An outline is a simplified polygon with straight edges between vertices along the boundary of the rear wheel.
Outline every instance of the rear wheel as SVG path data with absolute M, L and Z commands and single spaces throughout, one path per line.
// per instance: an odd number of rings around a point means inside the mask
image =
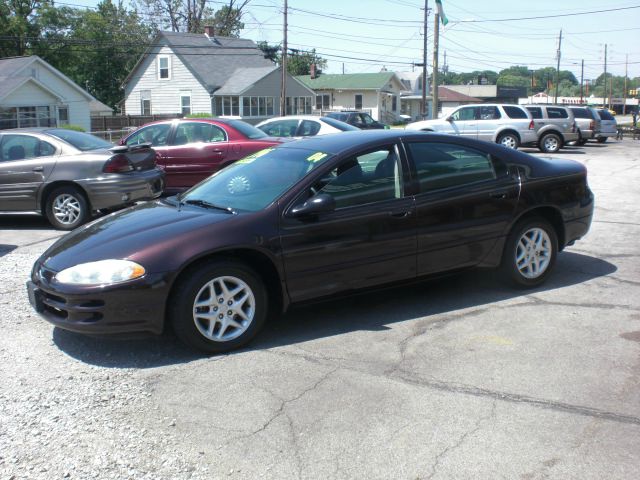
M 506 242 L 501 268 L 506 278 L 516 285 L 522 287 L 534 287 L 543 283 L 551 272 L 555 263 L 558 247 L 557 235 L 554 229 L 545 219 L 538 217 L 530 217 L 522 220 L 514 226 Z
M 579 138 L 578 139 L 576 142 L 577 145 L 582 145 L 586 144 L 587 140 L 587 139 L 583 137 L 581 131 L 578 131 Z
M 220 353 L 235 349 L 247 343 L 254 338 L 266 320 L 268 307 L 268 298 L 266 290 L 259 276 L 249 267 L 239 262 L 217 260 L 206 263 L 189 274 L 178 284 L 169 308 L 169 319 L 178 337 L 189 346 L 208 353 Z
M 55 228 L 63 230 L 71 230 L 85 223 L 90 217 L 91 210 L 88 202 L 83 193 L 77 187 L 71 186 L 64 186 L 55 189 L 50 193 L 45 201 L 45 213 L 49 221 Z
M 504 133 L 499 136 L 497 140 L 497 143 L 502 145 L 508 148 L 515 149 L 519 148 L 519 139 L 516 134 L 508 132 L 509 133 Z
M 539 141 L 539 148 L 542 152 L 547 153 L 555 153 L 561 149 L 563 144 L 562 139 L 560 136 L 554 133 L 547 133 L 542 136 Z
M 607 137 L 599 137 L 597 140 L 598 143 L 605 143 L 607 141 Z

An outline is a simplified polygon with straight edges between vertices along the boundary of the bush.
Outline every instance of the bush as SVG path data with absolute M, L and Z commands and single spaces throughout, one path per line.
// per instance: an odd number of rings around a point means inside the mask
M 59 128 L 71 130 L 81 132 L 86 132 L 86 131 L 82 126 L 76 125 L 61 125 Z
M 210 118 L 214 116 L 210 113 L 205 112 L 201 112 L 199 113 L 193 113 L 185 116 L 184 118 Z

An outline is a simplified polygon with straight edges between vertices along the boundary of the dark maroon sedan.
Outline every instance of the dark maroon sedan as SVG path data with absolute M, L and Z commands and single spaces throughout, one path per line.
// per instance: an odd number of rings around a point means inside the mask
M 122 139 L 120 143 L 128 146 L 146 143 L 151 143 L 156 151 L 158 166 L 165 170 L 166 178 L 165 193 L 176 193 L 183 191 L 201 181 L 213 173 L 249 154 L 280 143 L 282 139 L 268 137 L 264 132 L 241 120 L 192 118 L 194 119 L 179 119 L 149 123 Z
M 314 137 L 263 150 L 236 162 L 180 196 L 150 202 L 104 217 L 61 238 L 36 261 L 28 287 L 31 303 L 46 320 L 61 328 L 88 333 L 161 332 L 170 322 L 179 337 L 191 346 L 211 353 L 234 349 L 254 338 L 271 311 L 279 312 L 293 303 L 471 267 L 499 267 L 512 283 L 525 287 L 539 286 L 551 273 L 558 252 L 588 233 L 595 205 L 584 165 L 571 160 L 543 159 L 493 144 L 454 136 L 402 131 L 364 131 Z

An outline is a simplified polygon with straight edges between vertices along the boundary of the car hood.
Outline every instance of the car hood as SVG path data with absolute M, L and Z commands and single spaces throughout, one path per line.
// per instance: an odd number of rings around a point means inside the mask
M 241 216 L 194 206 L 183 206 L 179 208 L 165 201 L 147 202 L 109 215 L 77 229 L 57 241 L 41 257 L 46 267 L 55 271 L 59 271 L 78 264 L 108 259 L 129 259 L 140 263 L 153 272 L 166 271 L 172 268 L 168 255 L 173 252 L 186 250 L 198 235 L 202 238 L 202 229 L 210 230 L 220 223 L 225 222 L 225 228 Z M 207 232 L 207 237 L 211 239 L 211 232 Z

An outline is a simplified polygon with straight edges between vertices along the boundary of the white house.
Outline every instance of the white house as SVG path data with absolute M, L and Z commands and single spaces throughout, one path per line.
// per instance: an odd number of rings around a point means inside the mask
M 0 129 L 51 126 L 57 126 L 69 124 L 78 125 L 89 131 L 91 127 L 90 122 L 90 103 L 97 100 L 55 68 L 37 56 L 0 58 Z
M 125 80 L 124 84 L 125 94 L 124 108 L 127 115 L 139 115 L 208 113 L 214 116 L 233 116 L 255 120 L 280 114 L 281 69 L 265 57 L 263 53 L 252 40 L 215 36 L 211 27 L 206 27 L 204 34 L 160 32 Z M 288 74 L 286 84 L 286 100 L 288 113 L 311 113 L 314 92 Z
M 399 119 L 400 111 L 400 92 L 404 87 L 397 75 L 393 72 L 384 71 L 375 73 L 341 74 L 326 74 L 297 76 L 295 77 L 315 92 L 316 96 L 315 106 L 317 110 L 369 110 L 374 119 L 387 123 L 394 123 Z
M 422 120 L 422 71 L 415 72 L 395 72 L 402 83 L 403 87 L 400 93 L 400 97 L 401 107 L 400 114 L 403 115 L 405 120 L 414 121 Z M 426 118 L 431 118 L 432 101 L 432 97 L 429 93 L 430 84 L 427 76 L 426 85 L 426 91 L 425 100 L 426 104 L 425 109 Z

